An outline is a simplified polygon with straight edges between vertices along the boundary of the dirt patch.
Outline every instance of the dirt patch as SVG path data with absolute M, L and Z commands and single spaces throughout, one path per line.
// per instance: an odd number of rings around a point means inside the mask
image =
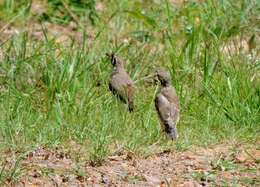
M 197 186 L 219 186 L 235 184 L 242 186 L 260 186 L 260 167 L 259 163 L 260 157 L 260 151 L 256 147 L 218 145 L 212 148 L 198 148 L 183 152 L 173 152 L 165 151 L 156 155 L 150 156 L 147 158 L 137 158 L 133 153 L 129 153 L 121 155 L 115 155 L 108 157 L 107 161 L 101 166 L 97 167 L 90 166 L 87 162 L 80 162 L 71 158 L 70 154 L 61 150 L 51 150 L 40 147 L 34 151 L 27 154 L 20 162 L 20 170 L 22 171 L 19 178 L 16 182 L 7 177 L 4 182 L 7 186 L 102 186 L 124 186 L 128 185 L 133 186 L 184 186 L 188 187 Z M 15 154 L 7 156 L 7 152 L 6 157 L 7 168 L 13 168 L 16 162 Z

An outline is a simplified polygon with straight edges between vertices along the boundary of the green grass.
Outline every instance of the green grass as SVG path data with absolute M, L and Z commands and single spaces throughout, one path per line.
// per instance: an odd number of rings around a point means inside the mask
M 59 43 L 51 36 L 40 15 L 34 15 L 30 10 L 30 2 L 25 1 L 20 5 L 15 5 L 15 1 L 4 1 L 9 3 L 0 6 L 0 11 L 5 11 L 1 25 L 9 24 L 21 28 L 27 28 L 29 21 L 36 22 L 42 21 L 45 37 L 41 40 L 35 40 L 29 31 L 23 31 L 11 37 L 1 38 L 0 51 L 0 149 L 4 150 L 8 148 L 23 151 L 29 150 L 41 145 L 49 147 L 67 146 L 72 139 L 87 150 L 83 156 L 97 164 L 118 149 L 126 149 L 138 154 L 153 154 L 155 143 L 159 149 L 170 148 L 180 150 L 188 149 L 192 146 L 206 146 L 231 141 L 254 142 L 259 140 L 260 124 L 260 98 L 259 57 L 256 56 L 259 45 L 255 48 L 251 58 L 247 50 L 225 50 L 224 46 L 232 47 L 233 42 L 248 38 L 254 34 L 259 34 L 259 16 L 260 6 L 259 1 L 243 0 L 234 2 L 230 0 L 225 1 L 207 0 L 202 3 L 198 3 L 190 1 L 180 7 L 174 7 L 167 0 L 157 3 L 121 0 L 117 1 L 103 2 L 105 8 L 103 12 L 95 12 L 95 23 L 89 22 L 89 14 L 83 13 L 67 2 L 67 8 L 73 10 L 65 13 L 67 21 L 73 20 L 67 16 L 82 16 L 77 20 L 78 32 L 82 34 L 80 41 L 75 40 L 65 43 Z M 155 110 L 153 101 L 157 86 L 148 84 L 141 79 L 147 75 L 154 72 L 154 67 L 167 67 L 170 71 L 181 102 L 181 119 L 179 125 L 180 139 L 175 143 L 167 141 L 161 132 Z M 126 63 L 127 69 L 130 75 L 137 83 L 137 92 L 135 100 L 136 109 L 133 113 L 129 114 L 125 105 L 117 101 L 108 90 L 108 81 L 112 68 L 110 64 L 105 58 L 105 53 L 115 51 Z M 47 12 L 49 16 L 56 14 L 50 2 Z M 16 7 L 25 7 L 26 13 Z M 89 10 L 93 11 L 93 3 Z

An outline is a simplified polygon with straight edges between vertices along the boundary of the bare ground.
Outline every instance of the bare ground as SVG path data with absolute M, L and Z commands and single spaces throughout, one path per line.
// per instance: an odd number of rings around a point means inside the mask
M 0 186 L 4 185 L 9 186 L 102 186 L 183 186 L 187 187 L 204 186 L 230 186 L 234 185 L 241 186 L 260 186 L 260 152 L 259 145 L 246 145 L 234 144 L 230 145 L 224 144 L 206 148 L 193 148 L 187 151 L 182 152 L 174 151 L 166 151 L 144 158 L 140 158 L 129 152 L 125 152 L 115 155 L 110 156 L 101 166 L 92 166 L 88 161 L 77 160 L 76 154 L 82 154 L 76 152 L 72 153 L 63 149 L 49 149 L 40 147 L 22 157 L 20 153 L 9 151 L 0 153 L 0 182 Z M 73 25 L 66 29 L 55 25 L 46 25 L 51 34 L 57 38 L 57 42 L 63 42 L 69 39 L 69 33 L 75 33 Z M 1 35 L 12 36 L 22 31 L 6 24 Z M 42 34 L 42 28 L 36 24 L 30 27 L 35 38 L 41 38 Z M 60 33 L 66 33 L 61 36 Z M 232 51 L 233 47 L 228 51 Z
M 188 187 L 203 186 L 230 186 L 234 185 L 241 186 L 260 186 L 260 151 L 257 145 L 246 146 L 238 145 L 223 145 L 225 144 L 207 148 L 192 148 L 191 150 L 182 152 L 174 151 L 166 151 L 144 158 L 138 158 L 134 154 L 127 152 L 111 156 L 100 166 L 93 166 L 88 162 L 80 162 L 70 156 L 70 153 L 59 149 L 52 150 L 41 147 L 32 152 L 30 152 L 20 159 L 19 166 L 19 172 L 13 170 L 17 162 L 17 153 L 7 152 L 0 154 L 6 159 L 0 171 L 12 173 L 12 179 L 7 177 L 3 181 L 6 186 L 184 186 Z M 15 175 L 19 175 L 16 180 L 14 180 Z

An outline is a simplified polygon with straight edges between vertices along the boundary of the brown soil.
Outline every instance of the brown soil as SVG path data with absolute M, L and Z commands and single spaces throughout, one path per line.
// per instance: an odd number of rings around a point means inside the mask
M 145 158 L 137 158 L 134 154 L 130 153 L 110 156 L 101 166 L 91 166 L 88 162 L 81 163 L 71 158 L 70 154 L 60 150 L 51 150 L 40 147 L 34 151 L 29 153 L 21 160 L 20 165 L 21 174 L 17 183 L 10 179 L 6 178 L 5 185 L 10 186 L 183 186 L 187 187 L 204 186 L 229 186 L 233 185 L 242 186 L 260 186 L 260 151 L 254 146 L 249 147 L 238 145 L 219 145 L 212 148 L 199 148 L 181 152 L 173 152 L 167 151 Z M 14 167 L 17 153 L 11 154 L 9 151 L 6 161 L 6 169 Z

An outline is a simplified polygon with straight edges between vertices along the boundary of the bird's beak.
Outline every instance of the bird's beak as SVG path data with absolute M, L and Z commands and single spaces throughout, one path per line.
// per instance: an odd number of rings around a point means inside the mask
M 106 60 L 111 63 L 113 64 L 113 57 L 114 57 L 113 53 L 108 53 L 104 54 L 106 55 Z
M 114 67 L 115 65 L 117 60 L 115 54 L 113 53 L 106 53 L 106 56 L 112 64 Z
M 156 84 L 160 82 L 158 77 L 158 73 L 157 70 L 154 74 L 154 77 L 153 77 L 156 83 Z
M 151 81 L 151 79 L 154 80 L 155 76 L 154 74 L 150 74 L 150 75 L 143 77 L 135 81 L 136 84 L 136 82 L 145 81 Z
M 111 59 L 111 54 L 107 53 L 105 54 L 106 56 L 106 58 Z

